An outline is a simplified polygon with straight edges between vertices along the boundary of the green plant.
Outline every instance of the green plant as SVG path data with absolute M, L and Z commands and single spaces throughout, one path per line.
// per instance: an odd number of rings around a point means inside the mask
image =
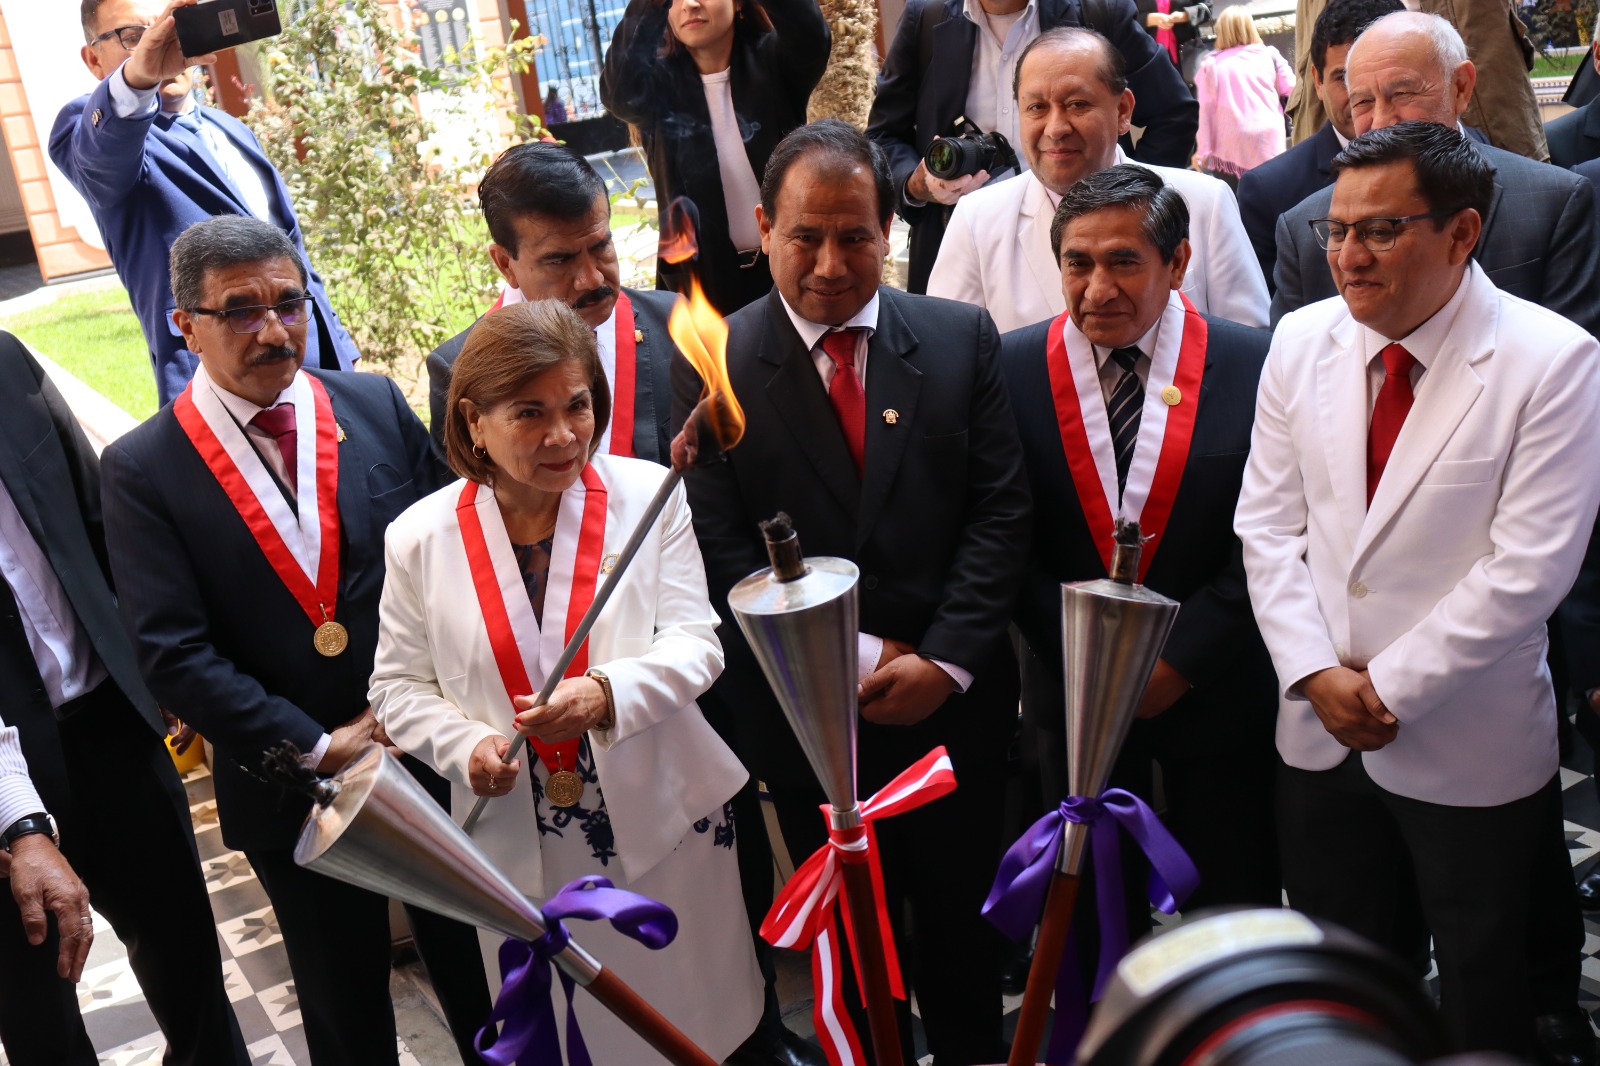
M 366 359 L 388 366 L 418 359 L 472 321 L 493 299 L 498 277 L 486 253 L 488 238 L 474 195 L 475 183 L 508 139 L 537 136 L 538 121 L 518 111 L 508 76 L 524 73 L 543 38 L 525 37 L 499 49 L 471 46 L 435 69 L 422 64 L 417 41 L 390 22 L 393 9 L 373 0 L 300 0 L 287 11 L 285 32 L 261 52 L 262 93 L 245 118 L 284 177 L 299 214 L 310 260 L 325 281 L 332 302 Z

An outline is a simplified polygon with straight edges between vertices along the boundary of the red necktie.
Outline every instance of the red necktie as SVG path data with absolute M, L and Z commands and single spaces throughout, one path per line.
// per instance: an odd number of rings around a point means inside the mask
M 835 370 L 830 383 L 828 393 L 859 475 L 864 472 L 865 394 L 856 369 L 857 335 L 864 331 L 858 327 L 831 331 L 822 338 L 822 349 L 835 364 Z
M 1414 397 L 1410 376 L 1416 360 L 1405 348 L 1393 342 L 1379 352 L 1386 370 L 1386 376 L 1377 396 L 1370 424 L 1367 469 L 1367 498 L 1369 506 L 1399 433 L 1412 405 Z
M 260 411 L 251 421 L 251 425 L 267 433 L 274 438 L 285 466 L 287 483 L 291 492 L 297 492 L 297 438 L 295 408 L 292 403 L 285 403 Z

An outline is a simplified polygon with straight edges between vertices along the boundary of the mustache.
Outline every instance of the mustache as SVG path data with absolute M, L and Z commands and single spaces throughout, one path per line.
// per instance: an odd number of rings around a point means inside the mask
M 292 346 L 284 345 L 268 348 L 249 359 L 250 366 L 260 366 L 282 361 L 299 359 L 300 352 Z
M 615 289 L 607 285 L 602 286 L 583 295 L 572 305 L 575 310 L 595 305 L 616 295 Z

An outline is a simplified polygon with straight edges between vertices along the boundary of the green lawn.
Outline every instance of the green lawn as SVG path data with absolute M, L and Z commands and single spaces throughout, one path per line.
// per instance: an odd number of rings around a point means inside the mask
M 1589 53 L 1585 49 L 1570 54 L 1542 53 L 1535 57 L 1535 64 L 1530 76 L 1536 78 L 1563 76 L 1569 76 L 1575 72 L 1580 64 L 1588 60 Z
M 140 421 L 157 411 L 157 395 L 147 347 L 124 290 L 118 285 L 68 294 L 47 305 L 12 315 L 0 315 L 0 325 L 83 381 Z

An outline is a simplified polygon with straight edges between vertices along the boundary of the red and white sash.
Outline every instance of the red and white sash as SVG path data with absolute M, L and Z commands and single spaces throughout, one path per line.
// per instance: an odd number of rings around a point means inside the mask
M 564 626 L 538 626 L 492 488 L 467 481 L 455 508 L 467 560 L 497 666 L 510 703 L 515 697 L 535 695 L 594 598 L 603 557 L 608 493 L 594 465 L 586 465 L 578 482 L 562 494 L 545 594 L 544 619 L 565 618 Z M 577 738 L 550 746 L 530 736 L 528 740 L 550 771 L 574 769 L 579 745 Z M 588 670 L 588 641 L 587 637 L 563 677 L 582 676 Z
M 1163 536 L 1184 471 L 1192 437 L 1206 355 L 1207 325 L 1185 295 L 1173 292 L 1164 311 L 1145 389 L 1137 440 L 1119 510 L 1117 506 L 1115 453 L 1105 403 L 1091 342 L 1062 313 L 1050 326 L 1047 347 L 1047 369 L 1065 456 L 1092 539 L 1108 571 L 1111 563 L 1114 518 L 1137 519 L 1147 543 L 1141 556 L 1139 578 L 1142 582 Z M 1170 405 L 1162 394 L 1170 387 L 1178 389 L 1178 402 Z
M 183 430 L 247 526 L 270 565 L 315 626 L 335 618 L 339 581 L 338 430 L 328 395 L 322 383 L 304 372 L 298 372 L 289 390 L 295 409 L 297 440 L 296 465 L 296 513 L 289 506 L 261 455 L 218 397 L 203 366 L 174 402 L 174 413 Z
M 637 339 L 634 313 L 627 293 L 619 288 L 613 314 L 609 322 L 596 331 L 597 341 L 614 356 L 614 370 L 611 377 L 612 409 L 602 450 L 609 454 L 636 458 L 633 437 L 637 365 Z M 489 312 L 527 300 L 518 288 L 506 286 Z M 615 332 L 613 336 L 607 337 L 607 325 Z

